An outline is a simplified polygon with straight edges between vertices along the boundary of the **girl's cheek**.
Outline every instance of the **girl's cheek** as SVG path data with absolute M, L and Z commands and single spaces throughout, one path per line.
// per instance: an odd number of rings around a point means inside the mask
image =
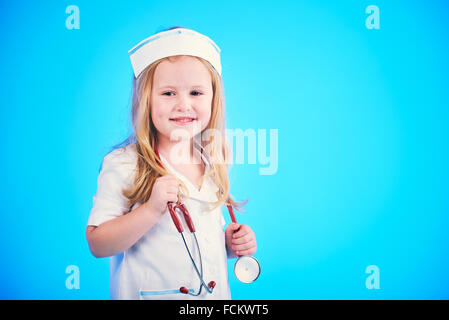
M 201 114 L 200 118 L 201 122 L 201 126 L 203 130 L 206 128 L 210 121 L 211 117 L 211 113 L 206 112 L 202 114 Z

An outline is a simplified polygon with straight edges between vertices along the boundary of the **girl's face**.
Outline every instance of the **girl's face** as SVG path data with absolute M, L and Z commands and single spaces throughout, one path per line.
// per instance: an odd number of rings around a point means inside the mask
M 190 139 L 205 129 L 209 123 L 211 115 L 213 92 L 211 75 L 209 71 L 203 63 L 194 57 L 186 56 L 177 57 L 174 63 L 168 60 L 162 61 L 156 68 L 153 80 L 151 96 L 151 112 L 153 123 L 158 132 L 158 138 L 167 139 L 175 141 Z

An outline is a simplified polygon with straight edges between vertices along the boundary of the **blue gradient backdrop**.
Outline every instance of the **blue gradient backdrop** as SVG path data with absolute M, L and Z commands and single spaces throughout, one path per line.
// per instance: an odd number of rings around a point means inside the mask
M 85 237 L 85 228 L 95 192 L 99 165 L 108 148 L 126 137 L 130 129 L 130 100 L 132 71 L 127 51 L 141 40 L 158 31 L 176 25 L 192 28 L 210 36 L 222 49 L 223 75 L 226 95 L 228 128 L 279 130 L 279 166 L 276 175 L 264 176 L 259 174 L 260 163 L 234 166 L 231 172 L 232 192 L 239 199 L 249 198 L 247 213 L 239 215 L 240 222 L 250 224 L 256 232 L 259 248 L 256 255 L 262 266 L 262 275 L 253 285 L 240 284 L 230 275 L 232 295 L 236 299 L 449 299 L 449 293 L 449 187 L 449 94 L 449 6 L 447 1 L 300 1 L 124 1 L 52 1 L 17 1 L 0 3 L 1 69 L 1 127 L 3 139 L 0 157 L 2 172 L 0 248 L 0 299 L 109 299 L 109 259 L 96 259 L 90 254 Z M 67 30 L 65 8 L 72 3 L 80 8 L 80 30 Z M 380 30 L 367 30 L 365 8 L 372 3 L 380 8 Z M 367 290 L 365 268 L 376 264 L 380 270 L 380 289 Z M 68 265 L 77 265 L 80 270 L 80 289 L 68 290 L 65 285 Z

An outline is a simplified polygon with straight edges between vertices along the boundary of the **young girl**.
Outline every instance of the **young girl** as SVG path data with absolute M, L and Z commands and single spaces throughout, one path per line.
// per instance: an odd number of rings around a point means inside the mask
M 226 141 L 224 120 L 225 116 L 220 56 L 220 50 L 211 39 L 190 29 L 176 27 L 156 34 L 143 41 L 129 51 L 134 72 L 132 112 L 133 133 L 125 145 L 114 150 L 104 157 L 98 180 L 98 188 L 89 218 L 86 235 L 92 254 L 96 257 L 111 257 L 110 292 L 112 299 L 231 299 L 227 271 L 227 258 L 254 254 L 256 250 L 255 235 L 249 226 L 230 223 L 224 231 L 225 222 L 221 210 L 221 205 L 243 206 L 230 198 L 227 167 L 230 152 Z M 174 211 L 185 231 L 182 238 L 172 217 Z M 196 230 L 194 235 L 189 230 L 189 215 Z M 184 208 L 190 213 L 186 218 L 182 213 Z

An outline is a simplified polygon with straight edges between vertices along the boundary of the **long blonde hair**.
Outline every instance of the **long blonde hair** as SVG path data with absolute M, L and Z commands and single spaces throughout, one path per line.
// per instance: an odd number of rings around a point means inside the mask
M 149 200 L 154 183 L 156 179 L 169 173 L 166 169 L 159 165 L 155 151 L 157 144 L 157 132 L 152 120 L 150 104 L 153 80 L 156 68 L 164 60 L 174 61 L 181 56 L 172 56 L 155 61 L 144 70 L 137 78 L 133 77 L 133 88 L 131 117 L 133 132 L 124 142 L 134 145 L 137 155 L 136 173 L 133 185 L 128 189 L 123 189 L 122 193 L 129 201 L 129 209 L 137 203 L 144 203 Z M 210 136 L 206 147 L 201 138 L 199 142 L 203 150 L 208 150 L 209 154 L 205 155 L 209 160 L 209 171 L 202 177 L 202 181 L 209 176 L 218 187 L 217 196 L 217 201 L 212 203 L 212 210 L 223 204 L 230 204 L 238 210 L 247 203 L 247 200 L 243 202 L 238 202 L 232 199 L 229 191 L 230 187 L 228 175 L 231 153 L 225 132 L 225 115 L 224 90 L 221 77 L 209 62 L 199 57 L 194 57 L 203 63 L 211 73 L 213 93 L 211 116 L 208 126 L 202 132 L 212 128 L 215 134 Z M 188 193 L 186 186 L 180 180 L 182 192 L 187 199 Z

